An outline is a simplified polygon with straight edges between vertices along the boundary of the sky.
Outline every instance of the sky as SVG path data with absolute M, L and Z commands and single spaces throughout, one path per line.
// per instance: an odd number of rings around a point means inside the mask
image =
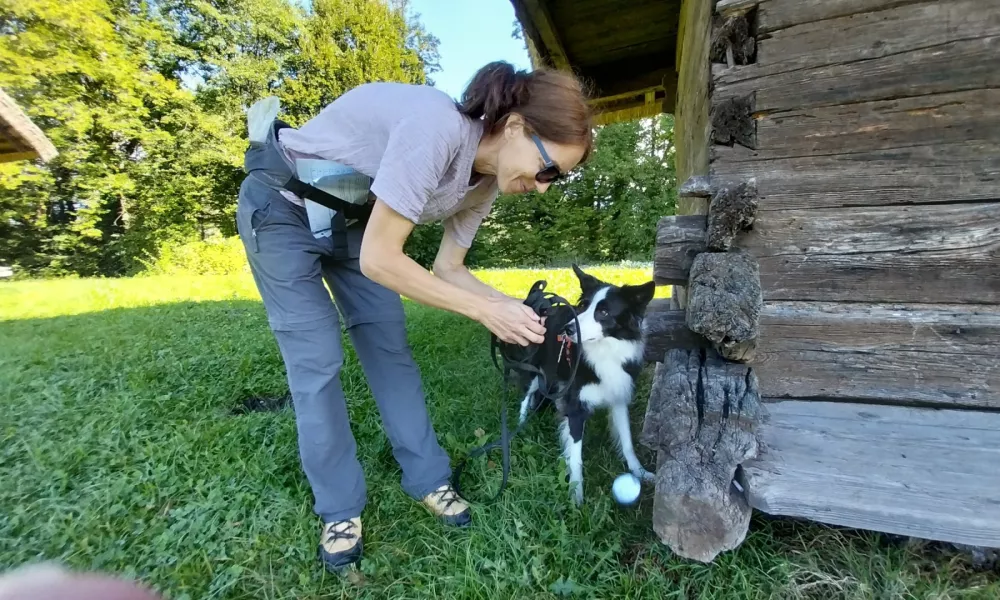
M 530 61 L 522 41 L 511 37 L 515 16 L 511 0 L 411 0 L 411 11 L 420 15 L 420 21 L 426 30 L 436 36 L 440 41 L 439 49 L 441 71 L 429 75 L 437 87 L 454 98 L 459 98 L 467 83 L 479 68 L 492 61 L 505 59 L 519 69 L 530 69 Z

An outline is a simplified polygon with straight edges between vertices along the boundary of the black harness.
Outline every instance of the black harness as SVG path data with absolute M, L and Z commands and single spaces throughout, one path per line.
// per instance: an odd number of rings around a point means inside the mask
M 544 399 L 554 402 L 566 394 L 574 381 L 582 355 L 580 345 L 574 339 L 580 331 L 577 313 L 571 304 L 562 297 L 544 291 L 547 281 L 539 280 L 532 287 L 524 302 L 540 316 L 546 318 L 546 331 L 544 343 L 525 347 L 515 344 L 500 342 L 495 334 L 491 334 L 491 354 L 493 363 L 503 376 L 500 417 L 501 423 L 501 439 L 473 449 L 453 470 L 452 486 L 458 495 L 462 495 L 460 484 L 461 473 L 470 459 L 487 453 L 497 447 L 502 447 L 502 480 L 500 488 L 490 502 L 497 500 L 507 485 L 510 465 L 510 441 L 527 425 L 528 417 L 512 432 L 507 432 L 507 403 L 510 380 L 513 371 L 539 376 L 540 381 L 537 393 Z M 569 363 L 570 373 L 565 382 L 559 379 L 559 367 L 565 363 Z M 543 405 L 540 400 L 531 412 L 537 411 Z M 570 324 L 574 326 L 571 333 L 567 333 Z

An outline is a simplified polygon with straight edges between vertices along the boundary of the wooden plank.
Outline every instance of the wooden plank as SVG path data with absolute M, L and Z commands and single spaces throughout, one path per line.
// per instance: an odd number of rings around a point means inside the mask
M 875 151 L 751 161 L 750 149 L 738 147 L 713 146 L 712 176 L 740 180 L 756 178 L 760 196 L 760 211 L 772 211 L 808 208 L 872 206 L 994 200 L 1000 197 L 1000 140 L 980 141 L 972 139 L 964 143 L 923 145 Z
M 701 0 L 684 0 L 681 5 L 680 22 L 681 31 L 676 62 L 678 66 L 678 95 L 675 125 L 675 138 L 677 149 L 675 157 L 677 181 L 682 182 L 693 176 L 708 175 L 710 126 L 709 113 L 710 109 L 709 90 L 711 74 L 709 54 L 712 20 L 712 3 Z M 707 214 L 708 202 L 701 198 L 679 198 L 677 214 Z
M 759 349 L 754 363 L 765 396 L 780 398 L 851 399 L 885 403 L 934 405 L 1000 409 L 1000 307 L 994 306 L 841 303 L 827 302 L 767 302 L 762 310 Z
M 741 237 L 740 246 L 758 258 L 765 300 L 799 300 L 944 303 L 1000 303 L 1000 279 L 997 275 L 1000 262 L 1000 203 L 991 203 L 900 206 L 891 208 L 871 208 L 771 211 L 759 213 L 754 229 Z
M 707 339 L 689 329 L 686 323 L 686 310 L 674 308 L 670 299 L 654 299 L 649 305 L 643 322 L 642 331 L 645 341 L 645 350 L 644 361 L 649 362 L 663 362 L 666 352 L 672 349 L 697 349 L 710 348 L 711 344 Z
M 675 63 L 678 67 L 678 90 L 675 120 L 675 169 L 678 182 L 683 182 L 694 176 L 705 176 L 709 175 L 710 99 L 711 68 L 709 57 L 712 23 L 712 3 L 702 0 L 685 0 L 681 3 L 679 37 Z M 676 213 L 680 215 L 707 214 L 709 202 L 707 198 L 695 197 L 678 197 Z M 687 289 L 683 286 L 674 286 L 672 301 L 682 309 L 686 304 Z
M 691 265 L 696 255 L 707 250 L 706 237 L 707 217 L 700 215 L 690 216 L 670 216 L 660 219 L 657 228 L 654 267 L 654 279 L 658 285 L 683 285 L 687 283 Z
M 1000 478 L 995 473 L 1000 454 L 1000 413 L 876 406 L 862 404 L 785 401 L 765 404 L 769 417 L 757 428 L 762 450 L 758 457 L 743 464 L 741 478 L 751 506 L 766 513 L 804 518 L 835 525 L 977 546 L 1000 547 Z
M 718 0 L 715 8 L 716 12 L 726 17 L 742 15 L 757 7 L 761 0 Z
M 770 33 L 791 26 L 897 7 L 932 2 L 937 0 L 762 0 L 758 15 L 758 28 L 760 33 Z
M 863 103 L 787 111 L 759 116 L 757 123 L 757 147 L 753 152 L 727 154 L 725 160 L 752 161 L 809 156 L 856 153 L 919 146 L 946 144 L 963 144 L 973 141 L 1000 140 L 1000 89 L 984 89 Z
M 29 156 L 24 156 L 24 152 L 18 152 L 7 156 L 6 160 L 16 160 L 29 159 L 37 157 L 46 162 L 52 160 L 57 154 L 57 150 L 44 134 L 41 129 L 36 126 L 13 100 L 13 99 L 0 89 L 0 121 L 9 132 L 13 133 L 18 142 L 25 145 L 27 150 L 31 151 Z
M 537 52 L 557 69 L 570 70 L 570 62 L 564 47 L 543 0 L 511 0 L 517 18 L 524 28 L 527 35 L 534 40 Z
M 756 111 L 760 113 L 881 100 L 967 90 L 1000 87 L 1000 69 L 996 69 L 996 60 L 1000 53 L 1000 35 L 986 38 L 963 40 L 867 60 L 780 72 L 759 63 L 725 69 L 718 72 L 715 79 L 715 101 L 755 93 Z
M 756 62 L 769 72 L 787 71 L 833 64 L 880 58 L 914 50 L 933 47 L 956 41 L 1000 35 L 1000 0 L 954 0 L 949 2 L 931 2 L 920 4 L 899 6 L 791 27 L 763 37 L 759 42 Z

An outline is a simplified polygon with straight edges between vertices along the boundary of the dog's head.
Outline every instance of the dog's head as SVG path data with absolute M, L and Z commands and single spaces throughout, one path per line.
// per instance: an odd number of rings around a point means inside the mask
M 641 324 L 647 307 L 655 293 L 655 283 L 651 281 L 638 285 L 627 285 L 617 286 L 603 281 L 585 272 L 574 264 L 572 267 L 579 280 L 582 292 L 577 308 L 581 342 L 593 342 L 608 338 L 637 341 L 641 338 Z

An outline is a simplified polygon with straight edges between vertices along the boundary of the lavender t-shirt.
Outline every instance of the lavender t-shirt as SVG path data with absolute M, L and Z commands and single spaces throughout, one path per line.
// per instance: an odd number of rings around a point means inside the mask
M 462 248 L 470 247 L 477 230 L 497 197 L 496 177 L 483 177 L 474 185 L 469 184 L 473 162 L 482 132 L 482 122 L 462 115 L 449 95 L 432 87 L 385 82 L 364 84 L 345 93 L 300 128 L 280 130 L 279 141 L 289 159 L 320 158 L 341 163 L 374 179 L 371 190 L 381 201 L 417 225 L 441 220 Z M 289 200 L 302 204 L 302 200 L 287 192 Z

